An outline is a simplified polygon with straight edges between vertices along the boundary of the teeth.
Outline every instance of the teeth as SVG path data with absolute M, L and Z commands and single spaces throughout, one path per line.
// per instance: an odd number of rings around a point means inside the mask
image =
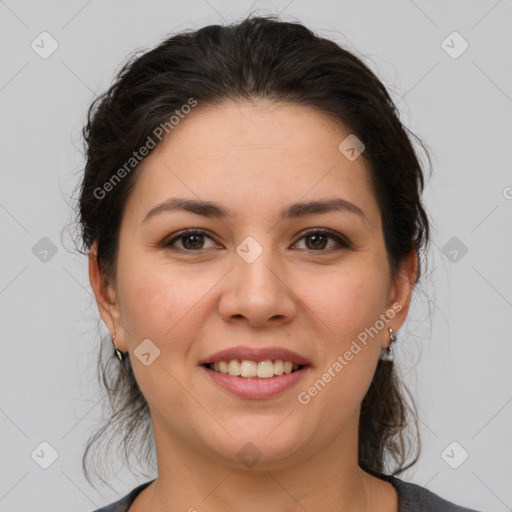
M 299 365 L 289 361 L 277 360 L 276 361 L 268 360 L 261 361 L 241 360 L 241 361 L 233 359 L 229 361 L 222 361 L 207 365 L 212 369 L 218 372 L 235 376 L 239 376 L 247 378 L 269 378 L 290 373 L 295 370 L 299 369 Z
M 237 376 L 241 375 L 241 366 L 239 361 L 237 360 L 231 360 L 228 365 L 228 369 L 227 373 L 231 375 Z
M 265 360 L 257 363 L 257 377 L 262 378 L 270 378 L 274 376 L 274 363 L 270 360 Z
M 240 376 L 249 378 L 252 377 L 256 377 L 257 375 L 257 367 L 256 362 L 247 360 L 242 360 L 240 364 Z

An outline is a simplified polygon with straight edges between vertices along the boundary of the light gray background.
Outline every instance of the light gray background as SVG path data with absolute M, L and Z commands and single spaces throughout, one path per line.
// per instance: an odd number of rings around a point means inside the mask
M 510 149 L 512 138 L 512 41 L 510 0 L 452 1 L 399 0 L 389 1 L 273 1 L 237 2 L 230 0 L 156 1 L 26 1 L 0 0 L 1 77 L 0 82 L 2 181 L 0 192 L 0 221 L 2 229 L 2 263 L 0 267 L 1 347 L 0 372 L 0 511 L 85 512 L 119 498 L 144 480 L 122 472 L 105 487 L 92 488 L 81 474 L 81 450 L 102 414 L 96 382 L 96 307 L 91 298 L 85 257 L 74 253 L 68 236 L 61 244 L 61 231 L 72 218 L 69 203 L 83 163 L 80 132 L 89 102 L 109 85 L 114 73 L 132 50 L 152 47 L 168 33 L 243 17 L 252 9 L 260 13 L 281 12 L 284 19 L 297 18 L 323 35 L 354 48 L 390 88 L 406 124 L 428 143 L 434 155 L 434 172 L 426 194 L 435 229 L 427 284 L 421 289 L 407 326 L 395 344 L 402 373 L 418 403 L 423 449 L 419 463 L 400 477 L 418 483 L 450 500 L 485 511 L 512 510 L 512 376 L 512 275 L 510 271 L 512 220 L 512 179 Z M 30 46 L 43 30 L 49 32 L 60 46 L 48 59 L 41 58 Z M 45 440 L 58 452 L 58 459 L 47 469 L 40 468 L 30 454 Z M 455 440 L 470 456 L 458 469 L 452 469 L 442 457 L 443 450 Z M 455 60 L 440 45 L 455 30 L 469 43 L 469 48 Z M 42 262 L 32 248 L 45 236 L 58 248 L 55 255 Z M 468 248 L 462 259 L 460 249 L 443 248 L 454 236 Z M 462 451 L 458 446 L 449 455 L 456 461 Z M 446 42 L 457 51 L 461 41 Z M 433 322 L 427 317 L 430 302 Z

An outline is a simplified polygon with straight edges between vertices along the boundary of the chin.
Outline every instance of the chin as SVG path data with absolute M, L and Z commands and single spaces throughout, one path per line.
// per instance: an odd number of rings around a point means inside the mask
M 294 459 L 299 459 L 300 455 L 297 451 L 300 446 L 308 444 L 307 433 L 301 425 L 295 425 L 285 414 L 278 417 L 270 416 L 263 416 L 257 419 L 250 417 L 240 418 L 240 421 L 232 422 L 225 426 L 233 438 L 223 431 L 214 441 L 211 436 L 204 438 L 204 443 L 220 457 L 224 458 L 229 465 L 233 465 L 239 468 L 243 467 L 272 470 L 289 466 Z

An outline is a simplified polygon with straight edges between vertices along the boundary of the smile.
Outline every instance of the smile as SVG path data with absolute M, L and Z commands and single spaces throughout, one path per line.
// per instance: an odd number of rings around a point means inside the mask
M 247 399 L 260 399 L 271 398 L 280 394 L 294 386 L 309 373 L 311 365 L 299 365 L 288 361 L 278 360 L 274 361 L 270 360 L 257 361 L 245 360 L 230 360 L 204 364 L 199 367 L 204 370 L 215 386 L 227 391 L 236 396 Z
M 280 359 L 273 361 L 269 359 L 261 361 L 244 360 L 230 359 L 232 360 L 212 363 L 205 365 L 211 370 L 224 374 L 246 378 L 255 378 L 266 379 L 285 374 L 290 374 L 298 370 L 304 366 L 288 361 L 284 361 Z

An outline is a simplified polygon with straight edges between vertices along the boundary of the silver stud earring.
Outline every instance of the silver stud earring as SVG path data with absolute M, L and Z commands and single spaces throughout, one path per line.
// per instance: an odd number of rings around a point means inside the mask
M 115 339 L 116 335 L 115 334 L 111 336 L 111 340 L 114 347 L 114 353 L 119 359 L 122 362 L 124 358 L 123 354 L 120 350 L 115 343 Z
M 388 340 L 388 344 L 386 348 L 381 349 L 380 358 L 382 360 L 389 361 L 393 361 L 394 357 L 393 353 L 391 349 L 391 344 L 397 340 L 396 335 L 393 330 L 392 328 L 388 328 L 389 336 Z

